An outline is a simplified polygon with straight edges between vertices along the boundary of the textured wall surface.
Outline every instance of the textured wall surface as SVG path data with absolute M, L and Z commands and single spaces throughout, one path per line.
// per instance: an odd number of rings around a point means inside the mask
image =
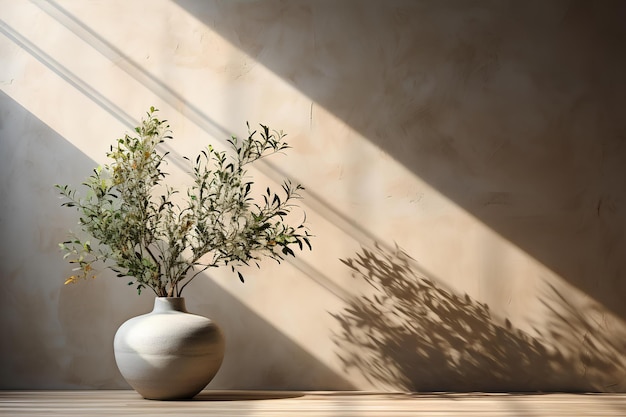
M 0 325 L 0 388 L 127 388 L 111 355 L 113 334 L 124 320 L 150 310 L 153 301 L 147 292 L 139 296 L 121 280 L 104 270 L 96 280 L 63 287 L 70 270 L 56 247 L 77 222 L 76 213 L 61 208 L 53 183 L 79 184 L 96 165 L 105 163 L 109 144 L 133 128 L 149 106 L 157 106 L 173 128 L 171 180 L 181 186 L 187 179 L 181 156 L 193 156 L 209 142 L 220 147 L 231 134 L 244 135 L 246 120 L 285 130 L 293 148 L 254 170 L 258 183 L 273 183 L 285 175 L 306 185 L 304 205 L 315 248 L 282 265 L 267 262 L 248 273 L 245 285 L 227 271 L 213 271 L 196 279 L 185 294 L 189 310 L 218 320 L 228 341 L 224 366 L 209 388 L 545 391 L 556 390 L 626 391 L 626 184 L 626 101 L 625 6 L 624 2 L 406 1 L 218 1 L 156 0 L 151 2 L 2 0 L 0 4 Z

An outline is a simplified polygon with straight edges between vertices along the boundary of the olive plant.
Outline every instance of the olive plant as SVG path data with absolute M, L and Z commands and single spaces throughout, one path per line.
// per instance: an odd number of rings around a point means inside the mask
M 70 263 L 75 264 L 75 274 L 66 279 L 67 284 L 95 275 L 94 264 L 99 262 L 116 272 L 118 277 L 130 277 L 139 294 L 146 287 L 152 289 L 157 296 L 181 296 L 182 290 L 198 275 L 211 267 L 230 266 L 243 283 L 244 279 L 239 267 L 256 263 L 265 256 L 280 262 L 287 256 L 295 256 L 294 249 L 311 248 L 310 235 L 303 220 L 292 227 L 286 218 L 301 197 L 302 186 L 285 179 L 278 193 L 269 187 L 260 193 L 253 194 L 254 183 L 246 169 L 249 164 L 287 149 L 283 131 L 272 131 L 262 124 L 259 131 L 251 131 L 248 124 L 248 138 L 241 140 L 233 135 L 228 141 L 232 152 L 218 151 L 210 145 L 193 160 L 187 159 L 193 181 L 184 195 L 163 182 L 167 174 L 162 168 L 167 161 L 168 154 L 157 151 L 158 145 L 173 138 L 167 121 L 156 117 L 157 109 L 152 107 L 132 135 L 127 134 L 112 146 L 106 156 L 112 160 L 109 164 L 96 168 L 83 184 L 86 189 L 85 196 L 80 196 L 76 189 L 67 185 L 55 185 L 66 201 L 61 205 L 78 209 L 81 233 L 71 233 L 69 240 L 59 244 Z

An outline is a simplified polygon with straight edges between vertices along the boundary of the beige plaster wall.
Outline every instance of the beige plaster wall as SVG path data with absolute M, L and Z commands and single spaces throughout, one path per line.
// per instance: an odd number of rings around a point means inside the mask
M 190 310 L 216 319 L 223 326 L 228 346 L 224 366 L 209 388 L 547 391 L 552 390 L 626 391 L 625 227 L 626 105 L 625 7 L 623 2 L 405 1 L 69 1 L 1 0 L 0 5 L 0 330 L 0 388 L 126 388 L 113 360 L 111 344 L 116 328 L 126 319 L 149 310 L 153 301 L 105 272 L 96 280 L 63 287 L 69 269 L 55 246 L 78 220 L 72 211 L 60 209 L 53 183 L 80 183 L 95 165 L 104 163 L 109 143 L 131 129 L 150 104 L 158 107 L 174 128 L 172 180 L 184 184 L 181 155 L 193 155 L 209 142 L 219 146 L 231 133 L 244 134 L 246 120 L 286 130 L 294 149 L 258 168 L 258 181 L 265 184 L 286 175 L 306 185 L 305 206 L 315 249 L 291 262 L 250 271 L 245 285 L 225 271 L 212 271 L 189 286 L 186 296 Z

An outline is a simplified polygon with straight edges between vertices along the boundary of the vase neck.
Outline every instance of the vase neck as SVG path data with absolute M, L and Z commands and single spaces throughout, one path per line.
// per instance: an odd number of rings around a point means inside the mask
M 185 303 L 185 299 L 182 297 L 156 297 L 154 304 L 153 312 L 166 312 L 170 311 L 187 312 Z

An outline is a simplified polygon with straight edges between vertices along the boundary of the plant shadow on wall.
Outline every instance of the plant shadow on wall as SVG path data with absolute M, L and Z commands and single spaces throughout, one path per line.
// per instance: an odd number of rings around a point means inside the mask
M 566 348 L 575 365 L 591 385 L 591 390 L 614 392 L 624 392 L 626 388 L 626 359 L 622 356 L 626 349 L 626 335 L 623 330 L 619 331 L 617 326 L 609 325 L 610 317 L 606 313 L 606 309 L 600 304 L 594 302 L 582 308 L 568 300 L 559 289 L 551 284 L 547 284 L 541 301 L 548 314 L 547 324 L 543 327 L 550 330 L 545 336 L 555 344 Z
M 379 246 L 374 250 L 363 249 L 352 258 L 340 260 L 352 270 L 354 279 L 367 281 L 371 293 L 352 297 L 343 311 L 331 315 L 339 322 L 341 330 L 333 336 L 345 372 L 356 371 L 376 387 L 414 391 L 486 391 L 491 392 L 524 391 L 531 387 L 539 391 L 569 390 L 574 391 L 614 391 L 620 389 L 616 383 L 624 380 L 624 368 L 618 348 L 596 335 L 587 337 L 587 342 L 583 346 L 575 335 L 593 328 L 593 324 L 580 314 L 553 288 L 545 302 L 547 306 L 558 304 L 552 311 L 552 334 L 545 338 L 533 337 L 514 327 L 508 319 L 500 321 L 492 315 L 488 306 L 466 295 L 460 296 L 443 288 L 416 271 L 409 256 L 399 248 L 389 252 Z

